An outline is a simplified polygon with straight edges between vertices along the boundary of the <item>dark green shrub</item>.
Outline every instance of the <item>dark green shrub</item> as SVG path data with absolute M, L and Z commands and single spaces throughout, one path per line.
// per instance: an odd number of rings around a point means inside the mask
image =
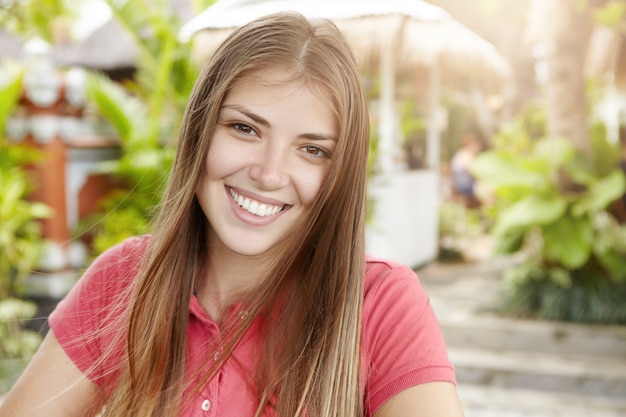
M 529 142 L 526 149 L 498 148 L 480 155 L 473 166 L 476 177 L 491 188 L 495 197 L 495 222 L 492 232 L 498 239 L 498 252 L 522 254 L 524 261 L 507 272 L 502 310 L 510 314 L 541 318 L 585 322 L 626 323 L 625 307 L 626 279 L 626 227 L 619 225 L 607 211 L 607 207 L 624 193 L 626 181 L 623 172 L 618 168 L 619 152 L 617 146 L 606 141 L 603 129 L 598 128 L 593 131 L 593 151 L 591 155 L 584 155 L 576 151 L 568 141 L 563 139 L 543 139 Z

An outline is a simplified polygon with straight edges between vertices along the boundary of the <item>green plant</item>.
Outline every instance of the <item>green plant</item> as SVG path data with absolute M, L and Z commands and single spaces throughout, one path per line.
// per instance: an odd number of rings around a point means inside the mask
M 174 157 L 173 149 L 168 144 L 178 131 L 185 105 L 192 85 L 197 75 L 197 70 L 190 61 L 191 45 L 180 43 L 177 38 L 181 23 L 172 17 L 164 1 L 147 8 L 143 1 L 121 2 L 109 0 L 108 4 L 117 20 L 127 28 L 141 50 L 134 81 L 121 86 L 101 75 L 89 74 L 87 85 L 87 99 L 113 127 L 121 140 L 123 154 L 121 158 L 101 165 L 100 170 L 122 179 L 124 186 L 113 191 L 100 202 L 100 213 L 91 216 L 81 222 L 78 232 L 90 234 L 95 255 L 127 237 L 148 232 L 153 209 L 157 205 Z M 152 34 L 146 37 L 138 36 L 143 33 Z M 205 2 L 197 2 L 199 6 L 206 6 Z
M 403 147 L 409 169 L 419 169 L 424 167 L 425 163 L 426 135 L 427 125 L 427 121 L 418 114 L 414 101 L 409 100 L 405 100 L 402 106 L 401 129 L 404 140 Z
M 44 204 L 28 201 L 27 198 L 32 186 L 32 182 L 27 175 L 25 165 L 34 163 L 40 156 L 34 148 L 9 143 L 4 136 L 0 136 L 0 296 L 0 300 L 15 294 L 20 282 L 35 267 L 41 253 L 42 245 L 40 225 L 38 220 L 52 215 L 50 208 Z M 3 68 L 0 86 L 0 133 L 3 133 L 8 119 L 15 107 L 21 90 L 22 72 L 19 67 L 8 65 Z
M 471 168 L 475 175 L 492 189 L 496 199 L 495 222 L 492 233 L 498 238 L 498 252 L 525 254 L 525 261 L 508 272 L 504 304 L 509 312 L 543 318 L 597 322 L 626 322 L 623 298 L 610 305 L 612 299 L 604 300 L 600 295 L 608 292 L 623 293 L 626 285 L 626 231 L 606 211 L 607 206 L 624 192 L 626 181 L 623 174 L 617 167 L 619 152 L 616 145 L 608 143 L 602 127 L 596 126 L 592 133 L 592 155 L 584 155 L 576 151 L 568 141 L 563 139 L 543 139 L 529 142 L 527 150 L 495 149 L 479 156 Z
M 30 359 L 38 347 L 41 340 L 40 335 L 34 331 L 24 330 L 23 325 L 25 321 L 34 317 L 36 313 L 37 309 L 33 303 L 13 298 L 0 301 L 0 338 L 3 342 L 0 345 L 0 358 L 7 359 Z
M 0 301 L 0 393 L 7 392 L 14 383 L 40 344 L 41 340 L 41 336 L 36 332 L 24 329 L 23 323 L 34 316 L 36 312 L 36 307 L 34 303 L 12 298 Z
M 2 6 L 0 9 L 0 26 L 5 30 L 23 35 L 25 38 L 40 37 L 51 41 L 53 37 L 53 32 L 50 28 L 63 24 L 63 20 L 74 17 L 76 8 L 76 1 L 62 0 L 4 0 L 0 2 Z
M 439 209 L 439 248 L 438 259 L 442 261 L 458 261 L 463 260 L 463 252 L 477 238 L 482 235 L 484 227 L 479 209 L 469 209 L 464 204 L 453 201 L 447 201 L 440 204 Z
M 0 71 L 0 145 L 0 392 L 4 391 L 12 384 L 15 375 L 18 375 L 23 364 L 18 359 L 28 360 L 40 343 L 40 335 L 23 329 L 23 321 L 35 316 L 36 304 L 12 298 L 20 293 L 21 282 L 37 264 L 42 250 L 41 230 L 38 220 L 47 217 L 51 214 L 50 208 L 43 204 L 26 200 L 32 185 L 24 165 L 35 163 L 39 154 L 32 148 L 9 143 L 3 136 L 6 123 L 16 106 L 21 89 L 23 72 L 20 67 L 12 64 L 5 64 Z
M 98 168 L 99 172 L 112 174 L 123 180 L 123 186 L 110 192 L 99 204 L 100 208 L 99 212 L 81 221 L 78 233 L 91 235 L 92 247 L 95 254 L 101 253 L 109 247 L 130 236 L 148 232 L 152 209 L 157 205 L 173 159 L 173 149 L 163 146 L 153 120 L 148 115 L 149 111 L 147 105 L 137 97 L 131 95 L 126 89 L 101 75 L 92 73 L 88 76 L 86 90 L 87 98 L 111 124 L 120 137 L 123 153 L 120 159 L 103 163 Z
M 22 88 L 23 79 L 25 68 L 17 63 L 10 61 L 5 61 L 0 67 L 0 97 L 2 98 L 0 101 L 0 139 L 4 141 L 4 134 L 7 122 L 9 118 L 15 110 Z
M 0 143 L 0 152 L 3 156 L 0 160 L 0 222 L 1 226 L 0 231 L 0 299 L 13 295 L 20 283 L 36 265 L 41 254 L 42 246 L 40 223 L 36 220 L 51 216 L 51 211 L 49 207 L 41 203 L 31 202 L 26 199 L 29 192 L 30 184 L 21 165 L 7 166 L 7 160 L 11 159 L 17 164 L 17 157 L 6 157 L 19 154 L 28 155 L 30 150 L 21 148 L 15 149 Z

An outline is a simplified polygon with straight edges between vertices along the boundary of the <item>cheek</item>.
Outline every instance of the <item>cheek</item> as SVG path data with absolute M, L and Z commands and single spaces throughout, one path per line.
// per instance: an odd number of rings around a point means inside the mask
M 225 145 L 224 141 L 214 140 L 211 144 L 209 148 L 205 163 L 205 167 L 206 177 L 211 179 L 222 178 L 230 174 L 235 170 L 237 170 L 242 163 L 242 158 L 237 156 L 241 154 L 230 147 Z
M 319 169 L 300 176 L 296 186 L 298 190 L 302 204 L 307 208 L 310 208 L 316 201 L 328 172 L 328 169 L 324 168 Z

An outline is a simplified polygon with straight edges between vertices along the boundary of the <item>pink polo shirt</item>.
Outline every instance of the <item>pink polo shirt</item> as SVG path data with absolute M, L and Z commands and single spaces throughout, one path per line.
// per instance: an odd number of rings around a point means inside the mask
M 454 368 L 448 359 L 442 334 L 427 297 L 416 276 L 410 268 L 388 261 L 367 257 L 362 324 L 362 368 L 366 416 L 371 416 L 386 401 L 396 394 L 412 386 L 431 381 L 447 381 L 455 383 Z M 112 339 L 102 329 L 113 320 L 119 318 L 120 308 L 113 305 L 120 294 L 128 288 L 139 266 L 139 261 L 149 237 L 145 236 L 130 239 L 110 249 L 95 260 L 66 298 L 61 301 L 49 319 L 50 327 L 66 353 L 81 371 L 106 390 L 110 390 L 115 378 L 115 357 L 100 366 L 93 368 Z M 252 367 L 260 345 L 261 327 L 258 318 L 244 336 L 233 355 L 224 365 L 217 376 L 194 398 L 181 413 L 181 417 L 212 416 L 238 417 L 253 416 L 257 404 L 251 384 Z M 196 298 L 192 297 L 189 308 L 188 341 L 188 364 L 190 372 L 195 372 L 208 357 L 217 359 L 220 354 L 221 330 L 204 310 Z M 246 312 L 234 306 L 230 309 L 228 320 L 236 320 Z

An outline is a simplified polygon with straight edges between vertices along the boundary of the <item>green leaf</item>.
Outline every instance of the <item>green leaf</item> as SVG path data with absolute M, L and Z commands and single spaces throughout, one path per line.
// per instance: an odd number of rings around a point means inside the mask
M 547 260 L 555 262 L 569 269 L 576 269 L 581 267 L 587 262 L 592 251 L 593 231 L 593 226 L 591 220 L 587 216 L 576 218 L 569 216 L 564 216 L 556 222 L 545 226 L 543 229 L 543 237 L 544 241 L 543 254 Z
M 147 132 L 147 112 L 145 107 L 141 101 L 131 96 L 119 85 L 104 76 L 99 74 L 92 73 L 87 76 L 86 91 L 87 98 L 96 105 L 99 111 L 113 126 L 121 138 L 124 145 L 128 145 L 135 138 L 140 137 Z
M 582 155 L 580 154 L 563 167 L 574 183 L 588 187 L 597 181 L 598 175 L 594 167 L 592 162 L 587 155 Z
M 550 139 L 544 139 L 537 142 L 534 147 L 534 155 L 538 158 L 546 163 L 550 172 L 555 172 L 562 166 L 575 157 L 575 150 L 571 144 L 567 140 L 558 138 L 552 138 Z
M 609 204 L 617 199 L 623 194 L 626 187 L 626 180 L 624 174 L 621 170 L 614 170 L 611 174 L 597 181 L 590 186 L 586 195 L 572 206 L 572 214 L 575 216 L 580 216 L 586 213 L 605 209 Z
M 0 322 L 5 323 L 14 320 L 19 320 L 30 319 L 36 314 L 37 308 L 35 304 L 21 300 L 12 298 L 11 298 L 0 301 Z
M 529 170 L 528 165 L 524 166 L 522 156 L 500 151 L 488 151 L 477 156 L 471 167 L 471 171 L 479 180 L 496 188 L 510 186 L 515 186 L 533 188 L 545 183 L 543 176 Z
M 617 29 L 622 25 L 626 16 L 626 3 L 622 0 L 609 0 L 604 6 L 594 10 L 594 20 L 598 23 L 602 25 Z
M 607 270 L 613 281 L 620 283 L 626 283 L 626 262 L 624 261 L 626 254 L 624 253 L 618 253 L 614 251 L 604 253 L 595 255 L 601 265 Z
M 613 143 L 608 140 L 605 125 L 599 125 L 598 127 L 594 126 L 591 132 L 592 158 L 593 166 L 596 176 L 605 177 L 614 169 L 618 166 L 621 156 L 621 146 L 618 140 Z
M 498 237 L 497 244 L 495 250 L 495 254 L 507 254 L 514 253 L 522 249 L 524 241 L 524 237 L 526 230 L 522 228 L 509 230 Z
M 21 91 L 24 69 L 16 64 L 6 63 L 0 69 L 0 142 L 1 144 L 5 129 L 6 123 L 9 117 L 11 116 L 17 105 Z
M 557 194 L 547 195 L 531 194 L 508 208 L 503 210 L 494 229 L 494 233 L 500 235 L 516 228 L 533 226 L 534 225 L 545 225 L 555 221 L 564 214 L 567 204 L 565 200 L 562 196 Z
M 51 207 L 45 204 L 35 202 L 30 204 L 29 213 L 33 218 L 41 219 L 45 218 L 49 218 L 53 216 L 53 211 Z

